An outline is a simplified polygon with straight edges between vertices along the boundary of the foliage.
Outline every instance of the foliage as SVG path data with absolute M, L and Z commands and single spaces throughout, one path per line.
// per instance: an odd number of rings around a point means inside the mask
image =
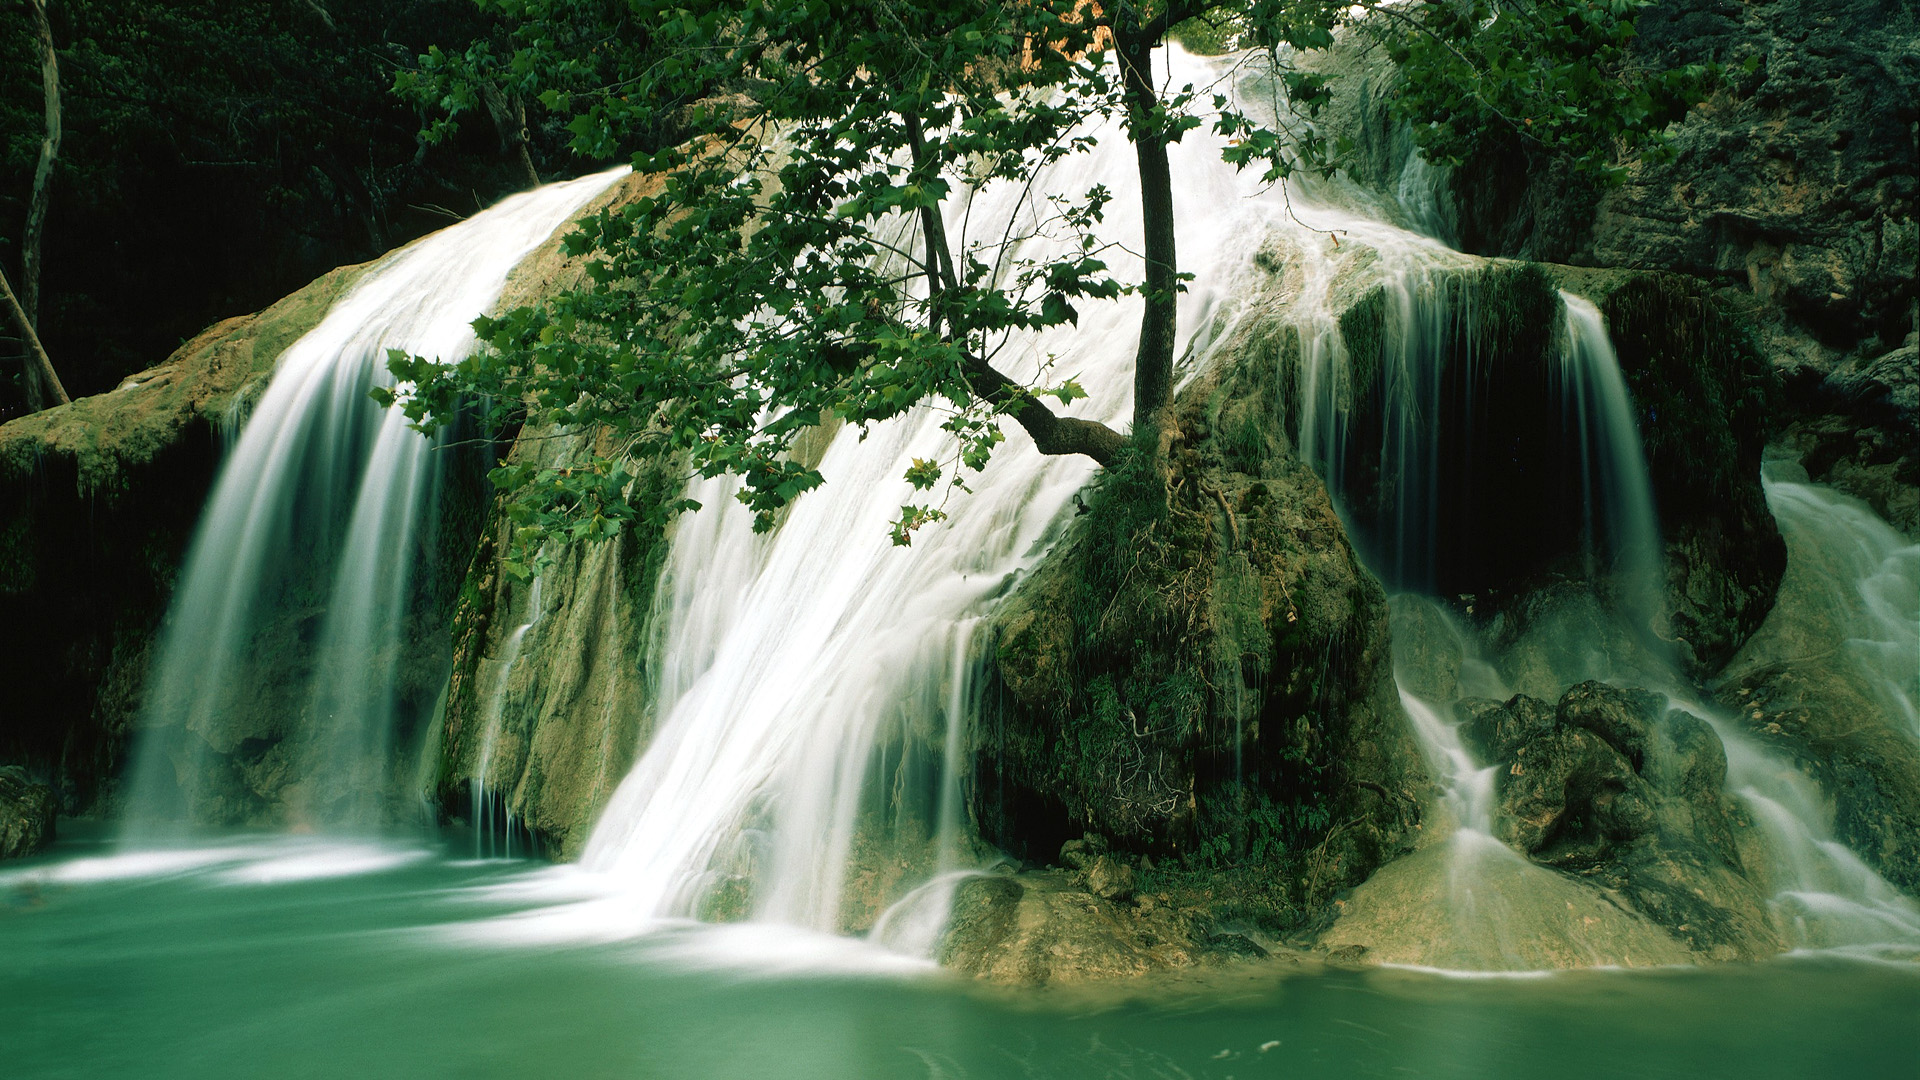
M 494 479 L 527 507 L 526 555 L 556 531 L 591 536 L 631 519 L 626 459 L 685 459 L 697 475 L 734 474 L 760 528 L 822 476 L 787 452 L 798 435 L 831 415 L 863 429 L 918 405 L 944 410 L 953 451 L 907 472 L 915 489 L 934 492 L 984 468 L 1011 419 L 1048 452 L 1082 452 L 1109 463 L 1123 435 L 1052 413 L 1084 392 L 1063 372 L 1002 370 L 1009 345 L 1023 335 L 1077 321 L 1081 306 L 1136 295 L 1144 302 L 1134 430 L 1148 428 L 1171 371 L 1175 290 L 1165 146 L 1206 123 L 1229 140 L 1226 160 L 1278 182 L 1299 169 L 1334 170 L 1344 149 L 1312 124 L 1333 93 L 1333 80 L 1296 64 L 1351 24 L 1383 40 L 1407 73 L 1403 102 L 1430 153 L 1447 160 L 1494 123 L 1506 122 L 1598 169 L 1618 138 L 1642 139 L 1698 90 L 1699 73 L 1628 79 L 1615 69 L 1641 0 L 1349 5 L 1325 0 L 1094 6 L 1075 0 L 875 0 L 838 6 L 808 0 L 476 0 L 508 25 L 509 53 L 486 41 L 460 54 L 434 50 L 398 82 L 402 93 L 447 112 L 429 137 L 475 106 L 478 81 L 504 81 L 563 120 L 576 153 L 608 157 L 646 139 L 682 142 L 631 159 L 658 181 L 643 197 L 587 219 L 567 241 L 570 253 L 588 259 L 591 285 L 478 324 L 486 349 L 457 366 L 395 356 L 399 405 L 429 430 L 474 396 L 493 402 L 491 420 L 603 426 L 617 435 L 616 452 L 572 472 L 499 469 Z M 1104 218 L 1113 190 L 1031 190 L 1041 170 L 1090 149 L 1102 125 L 1119 121 L 1140 158 L 1146 223 L 1145 281 L 1115 275 Z M 1177 26 L 1181 36 L 1254 49 L 1283 93 L 1270 111 L 1245 108 L 1231 88 L 1158 85 L 1148 58 Z M 1026 187 L 1034 212 L 1002 236 L 947 235 L 965 192 L 994 184 Z M 937 502 L 902 507 L 895 542 L 943 516 Z
M 263 307 L 337 265 L 362 261 L 475 210 L 515 185 L 517 173 L 498 153 L 494 131 L 476 128 L 454 145 L 426 150 L 418 140 L 423 114 L 390 94 L 394 75 L 433 40 L 465 46 L 490 34 L 491 20 L 464 0 L 326 0 L 286 3 L 265 0 L 50 0 L 61 77 L 65 135 L 53 180 L 41 317 L 42 337 L 75 396 L 108 390 L 127 374 L 150 366 L 210 322 Z M 14 265 L 43 122 L 40 69 L 26 4 L 0 8 L 0 259 Z M 0 420 L 17 406 L 16 364 L 0 349 Z

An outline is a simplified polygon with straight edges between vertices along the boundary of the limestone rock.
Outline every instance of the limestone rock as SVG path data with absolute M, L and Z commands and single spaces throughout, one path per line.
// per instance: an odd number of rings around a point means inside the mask
M 35 781 L 19 766 L 0 767 L 0 860 L 34 854 L 49 845 L 54 839 L 57 808 L 53 792 L 47 785 Z
M 1134 893 L 1135 873 L 1131 866 L 1108 855 L 1100 855 L 1087 870 L 1087 887 L 1089 892 L 1103 900 L 1120 901 L 1130 898 Z
M 1371 962 L 1485 971 L 1614 966 L 1655 966 L 1687 963 L 1691 958 L 1687 947 L 1650 919 L 1618 901 L 1560 873 L 1532 863 L 1500 844 L 1463 851 L 1443 840 L 1387 865 L 1337 905 L 1338 917 L 1317 943 L 1335 957 L 1352 956 Z
M 936 955 L 943 965 L 990 982 L 1033 986 L 1079 984 L 1261 958 L 1268 951 L 1240 933 L 1218 927 L 1199 910 L 1158 902 L 1132 905 L 1112 902 L 1075 886 L 1072 876 L 1059 870 L 981 875 L 967 879 L 956 889 L 950 920 Z
M 1495 827 L 1500 838 L 1541 865 L 1564 871 L 1621 897 L 1628 907 L 1674 934 L 1700 956 L 1719 960 L 1769 955 L 1780 947 L 1763 895 L 1742 860 L 1735 832 L 1745 819 L 1724 792 L 1725 752 L 1709 726 L 1682 711 L 1667 711 L 1657 694 L 1588 682 L 1570 689 L 1555 708 L 1521 695 L 1504 704 L 1476 701 L 1462 703 L 1463 737 L 1497 767 L 1498 810 Z

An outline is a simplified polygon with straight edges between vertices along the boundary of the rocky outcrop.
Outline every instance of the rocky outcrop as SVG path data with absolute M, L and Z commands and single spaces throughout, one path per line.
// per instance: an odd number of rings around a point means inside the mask
M 1089 890 L 1087 878 L 1054 871 L 995 873 L 968 878 L 956 887 L 949 923 L 936 957 L 945 966 L 990 982 L 1033 986 L 1084 983 L 1263 957 L 1268 951 L 1241 934 L 1215 931 L 1213 916 L 1201 907 L 1180 905 L 1165 893 L 1105 897 Z
M 0 860 L 34 854 L 54 841 L 57 805 L 53 790 L 47 785 L 34 780 L 19 766 L 0 767 Z
M 1696 956 L 1720 960 L 1768 956 L 1781 948 L 1760 889 L 1750 880 L 1735 833 L 1747 826 L 1742 809 L 1725 793 L 1726 755 L 1718 737 L 1707 724 L 1651 693 L 1588 682 L 1572 687 L 1556 706 L 1522 695 L 1503 703 L 1474 699 L 1461 703 L 1463 742 L 1496 769 L 1496 836 L 1538 864 L 1558 870 L 1624 899 L 1629 908 L 1681 939 Z
M 1433 843 L 1384 867 L 1336 905 L 1338 918 L 1317 940 L 1318 947 L 1333 956 L 1368 962 L 1470 971 L 1662 966 L 1690 963 L 1694 955 L 1670 933 L 1617 897 L 1590 887 L 1564 873 L 1535 864 L 1494 839 L 1460 835 L 1467 844 Z
M 1877 340 L 1880 350 L 1897 345 L 1912 328 L 1920 195 L 1920 151 L 1912 128 L 1920 112 L 1920 25 L 1900 0 L 1778 0 L 1758 4 L 1670 1 L 1649 9 L 1640 19 L 1635 55 L 1651 67 L 1717 60 L 1729 68 L 1725 86 L 1672 133 L 1673 160 L 1640 163 L 1602 202 L 1590 250 L 1598 263 L 1675 270 L 1726 283 L 1811 331 L 1815 341 L 1844 350 Z
M 1920 337 L 1910 336 L 1904 346 L 1879 355 L 1841 360 L 1825 371 L 1806 367 L 1789 374 L 1793 412 L 1778 439 L 1783 448 L 1796 455 L 1810 478 L 1861 500 L 1909 539 L 1920 543 L 1920 343 Z
M 1612 188 L 1575 183 L 1551 161 L 1531 160 L 1515 145 L 1493 145 L 1454 174 L 1463 245 L 1469 251 L 1549 261 L 1682 272 L 1744 295 L 1768 324 L 1778 319 L 1806 336 L 1780 353 L 1782 362 L 1824 364 L 1840 354 L 1880 355 L 1913 330 L 1920 156 L 1913 129 L 1920 108 L 1920 26 L 1897 0 L 1771 0 L 1765 3 L 1663 1 L 1639 15 L 1633 62 L 1653 70 L 1706 61 L 1725 65 L 1726 78 L 1713 96 L 1669 132 L 1672 154 L 1630 161 L 1624 183 Z
M 8 687 L 8 723 L 0 726 L 0 757 L 21 762 L 52 778 L 61 805 L 69 814 L 103 809 L 127 747 L 152 642 L 218 463 L 221 439 L 237 429 L 283 348 L 313 327 L 364 268 L 336 270 L 258 314 L 222 321 L 183 346 L 164 363 L 127 379 L 116 390 L 0 425 L 0 626 L 7 627 L 0 653 L 0 682 Z
M 1468 598 L 1476 618 L 1518 666 L 1540 669 L 1537 682 L 1516 669 L 1515 683 L 1554 696 L 1571 680 L 1548 673 L 1569 667 L 1544 656 L 1573 638 L 1592 639 L 1621 604 L 1611 566 L 1589 564 L 1583 459 L 1564 422 L 1572 403 L 1560 363 L 1561 290 L 1584 296 L 1601 309 L 1636 413 L 1667 558 L 1662 609 L 1641 634 L 1670 645 L 1690 674 L 1703 677 L 1719 669 L 1766 616 L 1786 555 L 1759 483 L 1760 458 L 1772 428 L 1775 379 L 1739 313 L 1726 308 L 1698 280 L 1677 275 L 1490 262 L 1439 274 L 1402 314 L 1382 289 L 1360 296 L 1338 318 L 1352 382 L 1336 486 L 1355 536 L 1397 587 Z M 1611 674 L 1650 672 L 1662 659 L 1633 666 L 1628 654 L 1652 642 L 1619 641 Z M 1386 459 L 1396 447 L 1426 474 L 1398 476 Z M 1436 369 L 1420 376 L 1394 372 L 1411 348 L 1413 366 Z M 1407 386 L 1409 378 L 1432 380 L 1424 396 Z M 1419 433 L 1393 430 L 1409 416 Z
M 994 614 L 987 641 L 981 713 L 970 733 L 972 814 L 983 838 L 1035 864 L 1081 859 L 1081 891 L 1098 905 L 1165 892 L 1174 906 L 1202 910 L 1206 922 L 1241 920 L 1278 934 L 1312 921 L 1333 896 L 1409 845 L 1427 781 L 1392 688 L 1384 593 L 1355 557 L 1323 486 L 1294 455 L 1275 420 L 1282 405 L 1281 372 L 1263 338 L 1247 338 L 1181 393 L 1179 431 L 1164 479 L 1135 463 L 1107 473 L 1064 538 Z M 1003 960 L 970 955 L 963 968 L 1001 971 Z M 1100 850 L 1076 850 L 1083 832 Z M 1135 958 L 1157 955 L 1143 944 Z

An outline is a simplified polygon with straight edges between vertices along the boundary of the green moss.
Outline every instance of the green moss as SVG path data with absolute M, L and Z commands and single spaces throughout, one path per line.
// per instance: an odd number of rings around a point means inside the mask
M 1369 397 L 1373 393 L 1383 361 L 1387 338 L 1387 295 L 1384 288 L 1376 287 L 1362 296 L 1360 300 L 1341 313 L 1338 323 L 1347 354 L 1351 396 L 1355 400 Z

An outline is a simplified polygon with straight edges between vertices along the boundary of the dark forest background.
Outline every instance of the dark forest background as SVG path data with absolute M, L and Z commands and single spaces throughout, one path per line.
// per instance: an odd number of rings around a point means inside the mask
M 76 398 L 109 390 L 127 375 L 157 363 L 202 328 L 222 318 L 258 310 L 334 266 L 363 261 L 529 186 L 529 162 L 542 180 L 577 173 L 589 166 L 564 151 L 565 133 L 535 125 L 523 142 L 531 158 L 522 160 L 516 125 L 478 116 L 447 141 L 428 146 L 420 137 L 424 115 L 392 92 L 394 78 L 432 44 L 457 51 L 498 31 L 469 0 L 50 0 L 49 10 L 59 62 L 64 127 L 42 255 L 40 333 L 69 393 Z M 21 240 L 44 123 L 40 58 L 28 3 L 9 0 L 0 10 L 0 260 L 18 283 Z M 10 321 L 0 323 L 0 422 L 24 412 L 19 340 Z

